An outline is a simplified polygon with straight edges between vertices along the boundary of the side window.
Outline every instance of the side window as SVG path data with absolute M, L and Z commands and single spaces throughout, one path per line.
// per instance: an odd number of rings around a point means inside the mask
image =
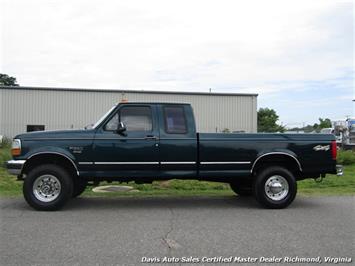
M 166 132 L 172 134 L 183 134 L 187 133 L 187 128 L 185 115 L 183 106 L 165 106 L 164 109 L 165 129 Z
M 119 121 L 119 116 L 117 112 L 105 126 L 104 129 L 107 131 L 113 131 L 117 130 Z
M 117 129 L 119 122 L 123 122 L 127 129 L 127 131 L 152 131 L 152 116 L 150 107 L 136 106 L 127 106 L 129 107 L 124 107 L 120 109 L 119 113 L 116 114 L 105 126 L 105 130 L 109 131 L 113 131 Z
M 152 117 L 151 108 L 149 107 L 137 107 L 131 106 L 133 107 L 125 107 L 120 110 L 120 121 L 123 122 L 127 129 L 127 131 L 152 131 Z

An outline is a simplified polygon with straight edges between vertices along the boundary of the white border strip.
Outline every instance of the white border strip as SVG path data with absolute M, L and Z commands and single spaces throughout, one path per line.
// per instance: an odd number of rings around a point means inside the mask
M 231 162 L 201 162 L 199 163 L 205 165 L 220 164 L 251 164 L 251 162 L 249 161 L 235 161 Z
M 95 165 L 136 165 L 134 164 L 141 165 L 155 165 L 160 163 L 158 162 L 94 162 Z
M 160 163 L 159 162 L 79 162 L 80 165 L 128 165 L 154 165 L 158 164 Z M 222 164 L 251 164 L 251 162 L 249 161 L 232 161 L 228 162 L 200 162 L 201 165 L 205 165 Z M 196 164 L 196 162 L 190 161 L 183 162 L 183 161 L 174 162 L 170 162 L 164 161 L 166 162 L 160 162 L 163 165 L 177 165 L 182 164 L 180 165 L 192 164 Z
M 196 162 L 190 161 L 186 161 L 184 162 L 180 161 L 178 162 L 161 162 L 162 165 L 178 164 L 196 164 Z

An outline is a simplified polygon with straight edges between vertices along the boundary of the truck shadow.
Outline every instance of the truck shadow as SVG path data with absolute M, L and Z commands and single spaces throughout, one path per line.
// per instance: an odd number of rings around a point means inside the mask
M 264 209 L 251 197 L 225 196 L 222 197 L 218 196 L 209 197 L 203 196 L 196 196 L 192 197 L 159 197 L 119 198 L 98 198 L 94 197 L 78 198 L 69 201 L 63 210 L 94 209 L 98 210 L 107 209 L 115 210 L 120 209 L 163 209 L 167 208 L 182 209 L 197 209 L 204 208 L 213 210 L 214 209 Z M 286 209 L 303 208 L 311 208 L 319 205 L 306 198 L 300 198 L 302 199 L 297 199 Z
M 118 197 L 117 198 L 91 197 L 76 198 L 69 201 L 60 211 L 93 211 L 110 210 L 114 211 L 121 210 L 132 210 L 147 209 L 151 210 L 176 209 L 186 210 L 201 209 L 211 210 L 211 211 L 219 209 L 242 209 L 271 211 L 263 208 L 251 197 L 225 196 L 203 196 L 179 197 Z M 18 198 L 16 199 L 2 199 L 0 202 L 0 211 L 2 215 L 6 213 L 7 210 L 17 212 L 35 211 L 24 201 L 26 200 Z M 305 209 L 310 210 L 320 208 L 322 207 L 322 201 L 316 200 L 310 197 L 298 197 L 286 210 Z
M 128 198 L 124 197 L 116 198 L 97 198 L 91 197 L 74 199 L 69 202 L 68 203 L 65 208 L 68 209 L 96 208 L 103 209 L 136 209 L 159 208 L 179 208 L 183 209 L 200 208 L 233 208 L 237 207 L 242 208 L 257 208 L 259 207 L 253 198 L 243 198 L 235 196 L 213 197 L 202 196 L 184 197 L 177 197 L 150 197 Z

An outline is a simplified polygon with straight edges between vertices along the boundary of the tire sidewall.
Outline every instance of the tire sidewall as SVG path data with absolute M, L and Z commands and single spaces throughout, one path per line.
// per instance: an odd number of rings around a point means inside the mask
M 70 176 L 67 171 L 63 168 L 59 166 L 55 165 L 48 164 L 39 166 L 30 171 L 26 177 L 23 186 L 23 192 L 25 199 L 29 205 L 38 210 L 57 210 L 61 208 L 71 196 L 73 192 L 73 182 Z M 40 176 L 44 175 L 49 174 L 55 176 L 59 180 L 61 187 L 60 193 L 56 199 L 52 201 L 48 202 L 43 202 L 36 198 L 33 192 L 33 185 L 36 179 Z
M 269 167 L 263 170 L 258 174 L 254 183 L 253 189 L 254 195 L 256 199 L 259 203 L 265 207 L 270 208 L 276 208 L 274 209 L 284 208 L 290 205 L 294 200 L 297 193 L 297 183 L 294 176 L 290 171 L 283 167 L 273 166 L 274 167 Z M 286 179 L 289 187 L 289 191 L 286 197 L 281 200 L 273 200 L 267 196 L 265 189 L 265 184 L 268 179 L 274 175 L 279 175 Z

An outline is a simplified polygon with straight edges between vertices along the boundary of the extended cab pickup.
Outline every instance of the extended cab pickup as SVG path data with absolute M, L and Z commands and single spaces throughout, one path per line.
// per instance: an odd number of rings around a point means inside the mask
M 41 210 L 56 210 L 63 206 L 69 198 L 79 196 L 88 184 L 97 184 L 101 181 L 134 181 L 138 183 L 147 183 L 155 180 L 180 179 L 196 179 L 229 183 L 233 191 L 242 196 L 253 195 L 260 204 L 268 208 L 284 208 L 294 200 L 297 189 L 296 181 L 308 178 L 324 177 L 327 173 L 342 175 L 342 168 L 336 165 L 337 148 L 334 136 L 329 134 L 243 134 L 197 133 L 192 108 L 189 104 L 163 103 L 122 103 L 115 106 L 90 129 L 81 130 L 49 131 L 22 134 L 14 137 L 12 149 L 13 160 L 7 162 L 8 171 L 24 181 L 23 192 L 26 200 L 33 208 Z

